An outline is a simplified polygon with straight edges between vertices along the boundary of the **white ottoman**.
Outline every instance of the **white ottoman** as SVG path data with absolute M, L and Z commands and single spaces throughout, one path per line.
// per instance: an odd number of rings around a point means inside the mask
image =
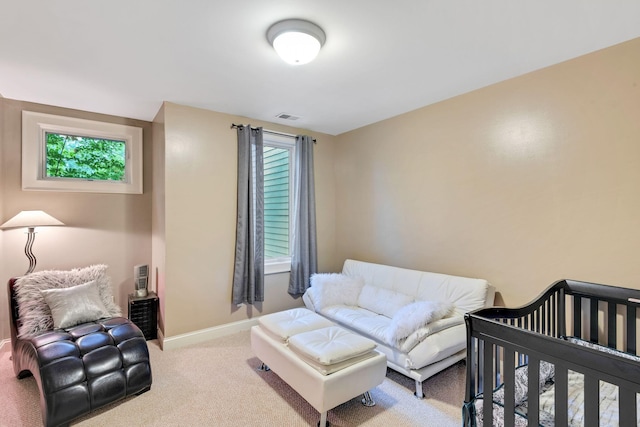
M 306 309 L 293 309 L 297 312 L 286 311 L 263 316 L 259 324 L 251 328 L 251 346 L 258 358 L 296 391 L 320 413 L 320 427 L 326 426 L 327 411 L 361 394 L 365 395 L 363 403 L 370 406 L 374 404 L 371 400 L 368 391 L 383 382 L 386 374 L 386 356 L 375 350 L 375 342 L 335 325 L 323 317 Z M 329 322 L 331 326 L 326 326 L 325 321 Z M 286 325 L 289 318 L 290 327 Z

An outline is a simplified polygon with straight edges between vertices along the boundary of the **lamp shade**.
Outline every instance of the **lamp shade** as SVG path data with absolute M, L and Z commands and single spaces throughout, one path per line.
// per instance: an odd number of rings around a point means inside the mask
M 30 210 L 28 211 L 22 211 L 0 226 L 2 229 L 26 227 L 31 228 L 39 226 L 59 226 L 65 224 L 41 210 Z
M 305 64 L 313 60 L 319 52 L 326 39 L 324 31 L 314 23 L 308 21 L 297 19 L 288 19 L 277 23 L 271 26 L 267 33 L 267 38 L 281 58 L 286 62 L 293 65 L 300 65 Z

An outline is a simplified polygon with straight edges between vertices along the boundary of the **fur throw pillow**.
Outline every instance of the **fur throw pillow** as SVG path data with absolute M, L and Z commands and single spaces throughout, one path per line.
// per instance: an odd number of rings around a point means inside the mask
M 386 331 L 385 337 L 388 344 L 395 347 L 399 346 L 401 341 L 406 338 L 414 332 L 430 323 L 438 320 L 448 315 L 454 306 L 448 302 L 436 301 L 417 301 L 403 307 L 396 312 L 391 321 Z
M 121 309 L 113 300 L 113 296 L 110 278 L 106 273 L 108 266 L 100 264 L 66 271 L 60 270 L 51 270 L 32 273 L 17 279 L 15 286 L 15 293 L 20 321 L 18 328 L 18 338 L 24 338 L 33 336 L 40 332 L 53 329 L 54 325 L 51 311 L 44 299 L 41 290 L 66 288 L 83 284 L 92 281 L 96 283 L 101 300 L 111 317 L 121 316 Z
M 343 305 L 356 306 L 361 291 L 364 285 L 364 279 L 357 277 L 353 277 L 338 273 L 319 273 L 311 275 L 310 282 L 310 294 L 315 310 L 320 311 L 328 306 L 337 305 Z

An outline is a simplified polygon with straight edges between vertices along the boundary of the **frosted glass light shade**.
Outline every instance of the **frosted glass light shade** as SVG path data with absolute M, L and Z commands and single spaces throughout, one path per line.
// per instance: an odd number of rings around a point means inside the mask
M 286 62 L 293 65 L 300 65 L 305 64 L 313 60 L 317 55 L 326 38 L 324 32 L 316 25 L 308 21 L 293 19 L 281 21 L 270 27 L 267 33 L 267 38 L 281 58 Z
M 293 65 L 300 65 L 305 64 L 315 59 L 320 49 L 320 44 L 318 40 L 308 34 L 296 32 L 287 32 L 280 35 L 273 41 L 273 47 L 282 59 L 286 62 Z

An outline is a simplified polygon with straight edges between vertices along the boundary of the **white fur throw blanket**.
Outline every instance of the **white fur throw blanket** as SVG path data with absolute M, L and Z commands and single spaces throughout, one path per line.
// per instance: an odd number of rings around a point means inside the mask
M 66 288 L 87 283 L 92 280 L 96 282 L 101 299 L 109 314 L 114 317 L 121 315 L 121 309 L 113 300 L 112 288 L 110 279 L 106 272 L 108 266 L 100 264 L 66 271 L 58 270 L 40 271 L 18 278 L 14 287 L 20 321 L 18 325 L 18 337 L 23 338 L 33 336 L 39 332 L 53 329 L 53 320 L 51 312 L 42 295 L 41 290 Z
M 327 307 L 335 305 L 343 305 L 356 306 L 358 303 L 358 299 L 364 284 L 364 280 L 359 277 L 352 277 L 339 273 L 315 273 L 310 278 L 310 287 L 308 292 L 316 311 L 320 311 Z
M 399 309 L 394 315 L 386 331 L 386 339 L 387 343 L 395 347 L 399 347 L 401 341 L 405 339 L 414 332 L 430 323 L 438 320 L 449 314 L 453 307 L 451 303 L 438 301 L 416 301 Z

